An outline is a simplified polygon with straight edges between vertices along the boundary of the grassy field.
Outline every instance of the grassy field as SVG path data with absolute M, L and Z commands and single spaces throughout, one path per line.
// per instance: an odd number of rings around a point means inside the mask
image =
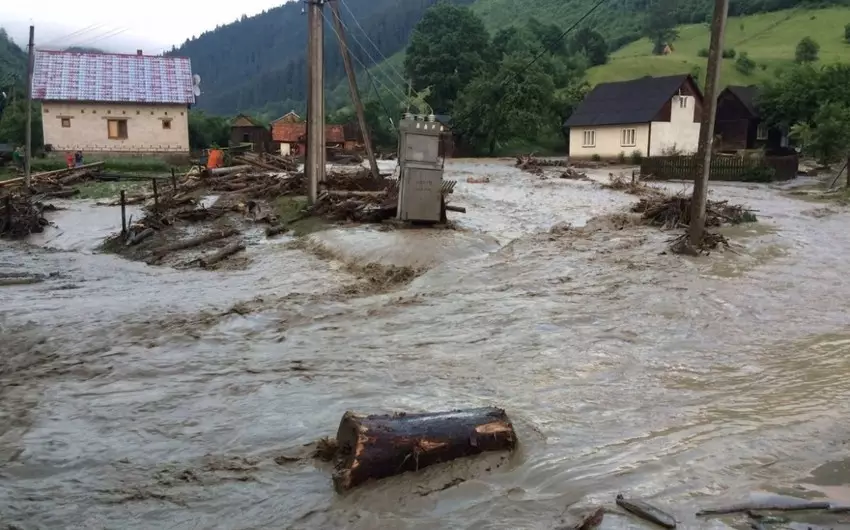
M 728 19 L 724 48 L 736 50 L 736 55 L 746 52 L 758 65 L 751 75 L 745 75 L 734 68 L 735 59 L 724 59 L 721 74 L 721 85 L 748 85 L 758 83 L 776 75 L 777 69 L 793 63 L 797 43 L 808 35 L 820 44 L 820 63 L 850 62 L 850 45 L 844 41 L 844 26 L 850 22 L 850 7 L 837 7 L 824 9 L 795 9 Z M 707 24 L 679 26 L 680 35 L 674 44 L 675 52 L 666 56 L 651 56 L 651 43 L 645 39 L 631 43 L 613 54 L 609 63 L 589 70 L 588 79 L 591 84 L 632 79 L 648 75 L 657 76 L 699 72 L 702 80 L 705 73 L 706 59 L 698 55 L 700 50 L 709 47 L 709 28 Z
M 163 160 L 155 157 L 128 157 L 124 158 L 85 158 L 85 164 L 89 164 L 97 162 L 104 162 L 104 170 L 127 173 L 150 172 L 164 173 L 169 172 L 172 166 Z M 36 173 L 62 169 L 68 167 L 63 157 L 55 157 L 51 156 L 44 158 L 34 158 L 32 161 L 32 172 Z

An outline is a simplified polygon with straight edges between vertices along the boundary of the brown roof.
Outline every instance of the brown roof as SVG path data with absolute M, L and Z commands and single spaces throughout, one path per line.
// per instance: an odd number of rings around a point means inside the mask
M 288 123 L 281 121 L 277 121 L 272 124 L 272 139 L 277 142 L 294 143 L 305 141 L 307 124 L 305 122 L 293 123 Z M 345 138 L 342 125 L 326 125 L 325 133 L 326 139 L 326 143 L 343 143 Z
M 754 118 L 758 117 L 759 115 L 757 104 L 758 91 L 758 87 L 754 85 L 746 86 L 738 86 L 730 85 L 725 90 L 734 95 Z
M 264 127 L 264 125 L 253 117 L 243 114 L 238 114 L 231 122 L 231 127 Z

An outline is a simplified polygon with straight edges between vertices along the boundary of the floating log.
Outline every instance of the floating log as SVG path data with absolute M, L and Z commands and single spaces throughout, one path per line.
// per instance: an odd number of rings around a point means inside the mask
M 166 254 L 170 252 L 187 249 L 199 246 L 203 244 L 222 239 L 238 234 L 238 231 L 234 229 L 225 230 L 212 232 L 182 241 L 179 241 L 155 250 L 153 254 Z
M 340 197 L 381 197 L 387 193 L 384 191 L 367 191 L 345 190 L 326 190 L 326 192 L 329 196 Z
M 222 176 L 231 174 L 236 173 L 242 171 L 248 171 L 253 167 L 249 165 L 242 165 L 240 166 L 235 166 L 219 168 L 214 168 L 209 170 L 209 173 L 214 176 Z
M 126 246 L 133 246 L 137 245 L 146 239 L 154 235 L 155 231 L 153 228 L 147 228 L 128 239 Z
M 49 192 L 43 193 L 43 198 L 49 199 L 52 198 L 68 198 L 76 195 L 80 193 L 80 189 L 60 189 L 60 190 Z
M 199 263 L 202 268 L 207 268 L 219 262 L 240 251 L 245 250 L 246 246 L 242 241 L 235 241 L 208 257 L 203 258 L 199 260 Z
M 677 525 L 675 518 L 671 515 L 643 501 L 635 499 L 627 499 L 621 494 L 616 495 L 616 504 L 631 513 L 643 519 L 668 529 L 674 529 Z
M 466 213 L 467 209 L 464 207 L 452 205 L 446 205 L 445 207 L 446 211 L 449 211 L 461 213 Z
M 27 277 L 18 277 L 0 278 L 0 287 L 10 286 L 25 285 L 40 283 L 44 281 L 44 277 L 38 276 L 31 276 Z
M 339 449 L 336 457 L 333 481 L 337 492 L 343 492 L 372 479 L 380 479 L 399 474 L 405 471 L 415 471 L 434 464 L 489 451 L 513 450 L 517 443 L 515 432 L 504 410 L 491 407 L 436 413 L 406 414 L 359 416 L 351 412 L 345 412 L 336 435 Z
M 828 510 L 831 506 L 830 502 L 813 501 L 815 502 L 802 501 L 798 503 L 781 504 L 775 503 L 746 503 L 716 508 L 700 510 L 696 514 L 697 516 L 718 515 L 722 515 L 734 513 L 739 513 L 751 511 L 792 511 L 815 510 Z
M 266 229 L 266 237 L 272 237 L 284 233 L 290 230 L 289 226 L 283 225 L 279 225 L 277 226 L 271 226 Z

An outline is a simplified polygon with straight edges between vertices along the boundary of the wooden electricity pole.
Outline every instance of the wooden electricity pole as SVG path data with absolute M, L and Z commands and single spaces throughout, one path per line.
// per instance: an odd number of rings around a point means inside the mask
M 715 117 L 717 106 L 717 92 L 719 81 L 725 27 L 727 18 L 729 0 L 715 0 L 714 4 L 704 97 L 704 101 L 699 138 L 698 150 L 697 171 L 694 180 L 689 237 L 691 246 L 698 247 L 702 240 L 705 226 L 706 207 L 714 131 Z
M 323 61 L 323 37 L 324 29 L 322 12 L 325 0 L 307 0 L 308 6 L 308 88 L 307 154 L 305 168 L 305 173 L 308 183 L 308 199 L 311 204 L 317 200 L 319 183 L 325 182 L 325 152 L 324 131 L 325 127 L 324 106 Z
M 350 51 L 347 45 L 345 30 L 339 11 L 338 0 L 330 0 L 329 4 L 332 12 L 333 21 L 338 38 L 345 69 L 348 79 L 350 95 L 354 105 L 359 125 L 366 149 L 373 178 L 378 179 L 380 175 L 372 144 L 370 132 L 366 123 L 364 108 L 360 97 L 356 79 L 356 74 L 352 65 Z
M 29 190 L 31 186 L 31 168 L 32 146 L 32 88 L 34 61 L 34 26 L 29 26 L 27 74 L 27 84 L 26 89 L 27 99 L 25 137 L 25 176 L 24 181 L 26 190 Z

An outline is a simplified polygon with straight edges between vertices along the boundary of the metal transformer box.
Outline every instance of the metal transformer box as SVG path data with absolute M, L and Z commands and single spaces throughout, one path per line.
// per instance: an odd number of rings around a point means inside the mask
M 440 222 L 442 213 L 442 187 L 443 162 L 440 153 L 440 141 L 443 128 L 441 124 L 424 118 L 406 117 L 399 122 L 399 132 L 400 136 L 399 155 L 400 170 L 399 181 L 398 218 L 405 221 L 421 221 Z

